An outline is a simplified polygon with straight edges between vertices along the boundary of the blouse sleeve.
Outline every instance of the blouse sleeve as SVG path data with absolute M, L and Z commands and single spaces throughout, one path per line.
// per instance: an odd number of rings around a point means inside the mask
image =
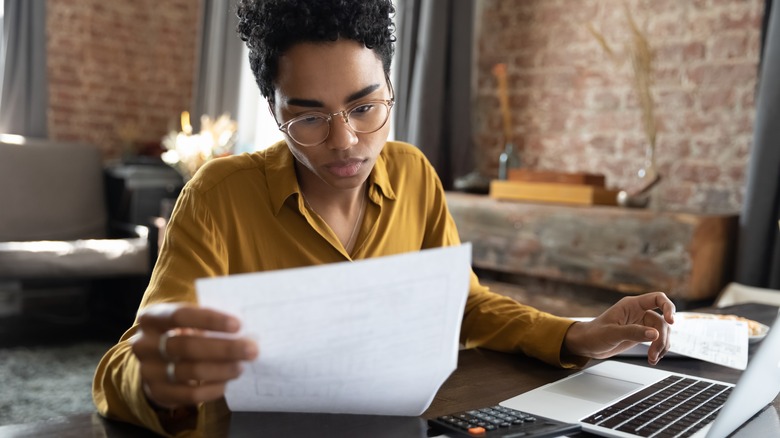
M 194 284 L 196 278 L 226 274 L 228 263 L 226 253 L 206 202 L 196 190 L 187 187 L 180 195 L 166 230 L 165 237 L 149 284 L 142 299 L 140 310 L 152 304 L 170 302 L 197 303 Z M 93 382 L 93 400 L 99 413 L 105 417 L 143 426 L 159 434 L 168 435 L 161 424 L 156 412 L 148 402 L 142 389 L 139 362 L 131 350 L 131 340 L 138 330 L 137 322 L 123 335 L 119 343 L 106 353 L 97 367 Z
M 461 343 L 467 348 L 481 347 L 504 352 L 520 352 L 555 366 L 570 368 L 584 366 L 587 362 L 587 358 L 567 356 L 565 362 L 561 357 L 561 350 L 566 332 L 574 321 L 552 315 L 529 306 L 521 304 L 510 298 L 493 292 L 479 283 L 477 276 L 471 271 L 470 288 L 461 329 Z M 455 245 L 460 244 L 460 239 L 453 219 L 447 207 L 445 193 L 439 180 L 433 172 L 429 179 L 428 191 L 430 211 L 427 223 L 425 248 Z

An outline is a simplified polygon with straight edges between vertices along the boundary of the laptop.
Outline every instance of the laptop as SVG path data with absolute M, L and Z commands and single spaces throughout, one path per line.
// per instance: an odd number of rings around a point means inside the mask
M 739 379 L 736 385 L 653 368 L 614 361 L 605 361 L 565 378 L 504 401 L 499 405 L 562 421 L 580 424 L 584 430 L 597 435 L 609 437 L 696 437 L 721 438 L 727 436 L 773 401 L 780 391 L 780 313 L 772 327 Z

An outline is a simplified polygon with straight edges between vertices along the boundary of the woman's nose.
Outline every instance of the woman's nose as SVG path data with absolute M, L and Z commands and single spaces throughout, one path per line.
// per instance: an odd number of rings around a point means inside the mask
M 346 114 L 343 111 L 338 113 L 334 114 L 330 122 L 330 132 L 326 142 L 329 148 L 334 149 L 347 149 L 356 145 L 358 141 L 357 135 L 348 123 Z

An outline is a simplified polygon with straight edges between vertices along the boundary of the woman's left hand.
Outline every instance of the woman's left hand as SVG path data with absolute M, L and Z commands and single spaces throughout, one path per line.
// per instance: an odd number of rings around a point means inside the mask
M 564 340 L 564 354 L 569 354 L 600 359 L 606 358 L 626 350 L 641 342 L 652 342 L 648 351 L 648 364 L 655 365 L 668 352 L 670 344 L 670 326 L 674 321 L 675 306 L 663 292 L 654 292 L 641 295 L 623 298 L 592 321 L 574 323 L 569 329 Z M 655 311 L 660 310 L 662 314 Z

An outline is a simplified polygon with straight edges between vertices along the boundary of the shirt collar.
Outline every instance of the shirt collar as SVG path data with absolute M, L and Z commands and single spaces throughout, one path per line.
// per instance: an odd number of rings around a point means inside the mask
M 288 197 L 294 194 L 301 194 L 297 180 L 294 163 L 294 158 L 285 141 L 283 140 L 276 143 L 265 150 L 265 161 L 268 189 L 275 215 L 277 215 Z
M 300 189 L 297 181 L 295 169 L 295 160 L 285 141 L 279 141 L 265 150 L 265 163 L 267 179 L 274 214 L 278 214 L 283 205 L 290 196 L 294 194 L 300 195 Z M 380 154 L 369 177 L 371 185 L 377 186 L 383 195 L 389 199 L 395 200 L 396 196 L 389 179 L 387 168 L 386 156 L 384 150 Z
M 387 168 L 387 158 L 385 152 L 385 148 L 376 160 L 376 162 L 369 178 L 373 185 L 378 186 L 384 196 L 395 201 L 396 196 L 389 179 Z

